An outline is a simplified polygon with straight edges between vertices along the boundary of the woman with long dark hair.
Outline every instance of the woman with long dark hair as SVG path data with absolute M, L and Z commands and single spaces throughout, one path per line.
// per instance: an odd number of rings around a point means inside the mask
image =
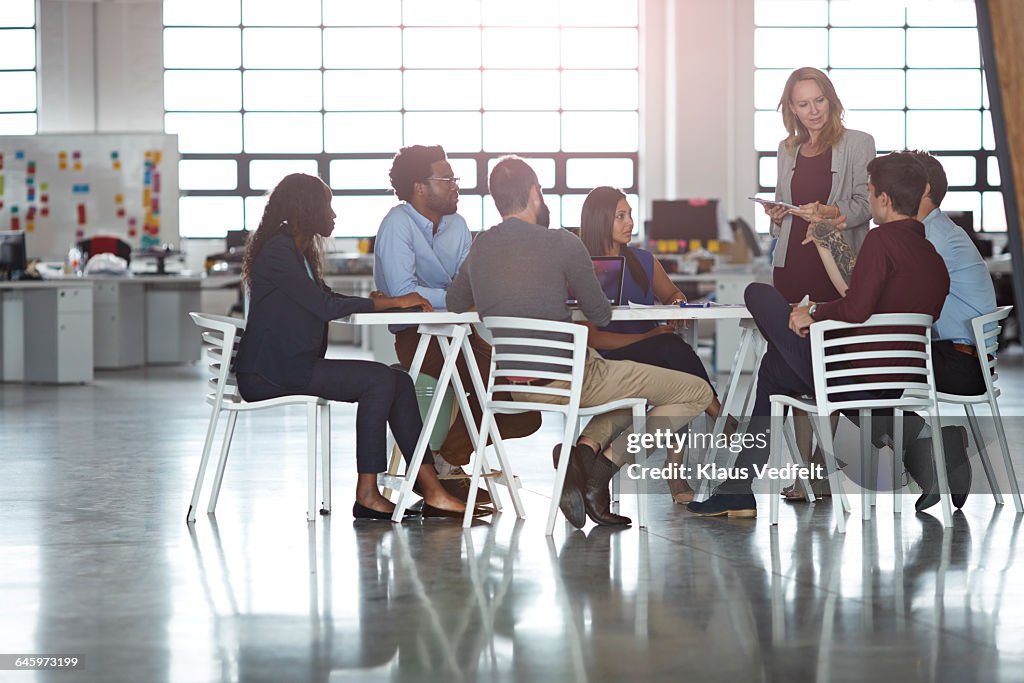
M 632 210 L 624 193 L 616 188 L 601 186 L 590 192 L 582 208 L 580 237 L 592 256 L 624 256 L 626 268 L 623 279 L 622 303 L 655 304 L 677 304 L 687 301 L 680 290 L 672 283 L 664 269 L 651 252 L 630 246 L 633 228 Z M 615 321 L 602 328 L 589 325 L 588 344 L 609 360 L 628 360 L 670 369 L 696 376 L 711 384 L 706 368 L 692 347 L 678 335 L 676 324 L 661 324 L 651 321 Z M 680 481 L 680 489 L 673 492 L 675 501 L 685 503 L 692 499 L 692 491 Z M 716 394 L 706 413 L 717 418 L 722 408 Z
M 325 359 L 328 321 L 354 314 L 415 305 L 431 311 L 430 303 L 416 293 L 389 298 L 371 293 L 370 299 L 336 293 L 323 281 L 324 240 L 333 232 L 335 215 L 331 207 L 331 190 L 318 178 L 300 173 L 286 176 L 271 192 L 259 228 L 250 236 L 243 262 L 243 281 L 250 295 L 247 322 L 234 364 L 240 395 L 246 400 L 255 401 L 286 395 L 313 395 L 336 401 L 356 403 L 356 455 L 358 474 L 353 515 L 361 519 L 389 519 L 395 507 L 377 489 L 377 474 L 386 470 L 386 429 L 389 425 L 406 460 L 411 459 L 422 425 L 412 380 L 405 372 L 371 361 Z M 443 489 L 432 466 L 420 467 L 417 484 L 425 499 L 424 516 L 462 516 L 466 506 Z M 428 449 L 422 462 L 432 465 L 433 457 Z

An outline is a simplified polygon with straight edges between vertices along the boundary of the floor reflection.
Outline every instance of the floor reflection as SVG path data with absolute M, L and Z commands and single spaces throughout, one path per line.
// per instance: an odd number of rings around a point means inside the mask
M 508 515 L 464 532 L 455 524 L 335 524 L 329 518 L 309 527 L 307 557 L 281 560 L 292 568 L 288 586 L 264 583 L 239 546 L 226 550 L 216 523 L 194 529 L 191 540 L 204 597 L 212 618 L 213 656 L 220 681 L 421 681 L 506 680 L 524 681 L 711 680 L 1020 680 L 1020 571 L 1015 569 L 1021 519 L 999 507 L 976 531 L 960 512 L 950 533 L 931 515 L 885 517 L 861 524 L 860 534 L 833 535 L 828 518 L 808 509 L 804 525 L 788 530 L 741 522 L 689 520 L 670 538 L 631 529 L 594 528 L 548 539 Z M 248 610 L 240 592 L 285 591 L 309 609 L 286 614 Z

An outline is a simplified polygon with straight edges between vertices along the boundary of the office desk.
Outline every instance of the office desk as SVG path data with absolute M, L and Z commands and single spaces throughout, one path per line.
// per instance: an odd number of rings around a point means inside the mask
M 151 364 L 179 364 L 199 360 L 201 340 L 188 316 L 188 312 L 200 310 L 200 288 L 204 278 L 175 276 L 141 275 L 130 277 L 95 275 L 78 278 L 57 279 L 52 282 L 86 282 L 94 285 L 93 326 L 93 359 L 95 368 L 110 369 L 134 367 Z
M 93 380 L 93 283 L 75 278 L 66 280 L 0 282 L 0 381 L 9 382 L 70 383 L 87 383 Z

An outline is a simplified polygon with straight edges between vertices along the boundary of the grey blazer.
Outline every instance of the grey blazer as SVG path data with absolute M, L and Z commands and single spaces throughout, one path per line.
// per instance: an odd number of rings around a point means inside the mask
M 871 216 L 870 211 L 867 185 L 868 181 L 867 164 L 877 155 L 873 136 L 863 132 L 847 129 L 832 151 L 831 170 L 833 176 L 830 194 L 827 203 L 838 206 L 841 213 L 846 216 L 848 226 L 842 233 L 854 252 L 858 253 L 866 235 Z M 778 178 L 775 198 L 780 201 L 792 203 L 791 184 L 794 173 L 799 146 L 791 154 L 785 150 L 784 143 L 780 143 L 778 151 Z M 792 215 L 786 215 L 780 227 L 772 223 L 771 234 L 778 239 L 772 264 L 776 267 L 785 267 L 792 220 Z

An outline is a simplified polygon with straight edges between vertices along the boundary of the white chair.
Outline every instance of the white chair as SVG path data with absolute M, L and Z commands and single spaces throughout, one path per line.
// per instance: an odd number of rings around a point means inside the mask
M 480 436 L 472 465 L 472 480 L 464 527 L 468 529 L 483 464 L 488 433 L 493 441 L 501 467 L 507 478 L 512 476 L 493 415 L 535 411 L 556 413 L 563 416 L 564 424 L 559 462 L 556 472 L 547 524 L 547 536 L 553 533 L 560 495 L 568 466 L 570 450 L 579 437 L 581 420 L 621 409 L 632 410 L 634 432 L 641 433 L 646 413 L 646 400 L 642 398 L 628 398 L 590 407 L 580 407 L 587 347 L 587 327 L 577 324 L 513 317 L 485 317 L 482 322 L 493 337 L 493 349 L 490 373 L 479 432 Z M 494 400 L 494 393 L 515 392 L 560 397 L 565 403 L 554 404 L 539 402 L 502 401 Z M 642 478 L 638 480 L 638 525 L 646 527 L 646 482 Z M 535 379 L 568 382 L 568 387 L 514 383 L 511 379 L 523 376 Z M 523 364 L 541 364 L 553 368 L 548 370 L 523 370 Z M 562 352 L 560 356 L 549 355 L 551 351 Z M 539 333 L 545 338 L 540 338 L 532 333 Z
M 836 463 L 830 417 L 834 412 L 856 410 L 860 415 L 862 455 L 871 459 L 865 470 L 873 476 L 877 474 L 876 450 L 870 445 L 870 419 L 872 409 L 891 408 L 895 413 L 894 458 L 899 462 L 902 448 L 902 414 L 906 411 L 925 412 L 931 425 L 932 441 L 944 526 L 952 527 L 952 508 L 938 413 L 930 344 L 932 316 L 920 314 L 876 314 L 860 325 L 829 320 L 810 325 L 811 354 L 814 371 L 814 398 L 801 398 L 784 395 L 772 395 L 770 467 L 780 467 L 782 457 L 783 425 L 786 412 L 795 408 L 808 412 L 827 465 L 837 531 L 845 533 L 845 513 L 848 503 L 843 495 Z M 781 481 L 777 478 L 771 478 L 771 524 L 777 524 Z M 898 393 L 896 398 L 860 399 L 843 395 L 863 391 Z M 873 481 L 869 483 L 864 506 L 864 517 L 868 519 L 873 501 Z M 845 347 L 859 344 L 882 345 L 880 350 L 847 351 Z M 920 348 L 895 350 L 890 347 L 893 342 L 910 343 Z M 856 361 L 885 361 L 888 365 L 850 366 Z M 854 331 L 848 336 L 838 336 L 833 333 L 843 330 Z
M 316 396 L 294 395 L 252 402 L 245 402 L 239 394 L 231 364 L 236 352 L 237 343 L 244 331 L 245 321 L 237 318 L 190 312 L 190 317 L 202 330 L 206 360 L 211 375 L 208 384 L 210 390 L 205 399 L 212 408 L 200 463 L 187 516 L 187 522 L 194 522 L 200 494 L 215 434 L 221 413 L 226 411 L 229 415 L 207 511 L 210 515 L 215 512 L 234 429 L 239 412 L 289 405 L 301 405 L 307 408 L 308 521 L 316 521 L 316 500 L 317 418 L 319 413 L 322 443 L 323 513 L 328 514 L 331 508 L 330 409 L 328 401 Z
M 992 415 L 1017 513 L 1024 512 L 1019 486 L 1015 474 L 997 399 L 1001 392 L 995 385 L 999 375 L 995 372 L 997 362 L 998 336 L 1002 328 L 999 324 L 1008 317 L 1013 307 L 1004 306 L 989 314 L 973 318 L 971 322 L 980 369 L 985 382 L 986 393 L 974 396 L 964 396 L 937 392 L 937 402 L 962 405 L 967 415 L 974 439 L 979 451 L 982 464 L 997 504 L 1003 504 L 1002 496 L 992 468 L 973 406 L 987 403 Z

